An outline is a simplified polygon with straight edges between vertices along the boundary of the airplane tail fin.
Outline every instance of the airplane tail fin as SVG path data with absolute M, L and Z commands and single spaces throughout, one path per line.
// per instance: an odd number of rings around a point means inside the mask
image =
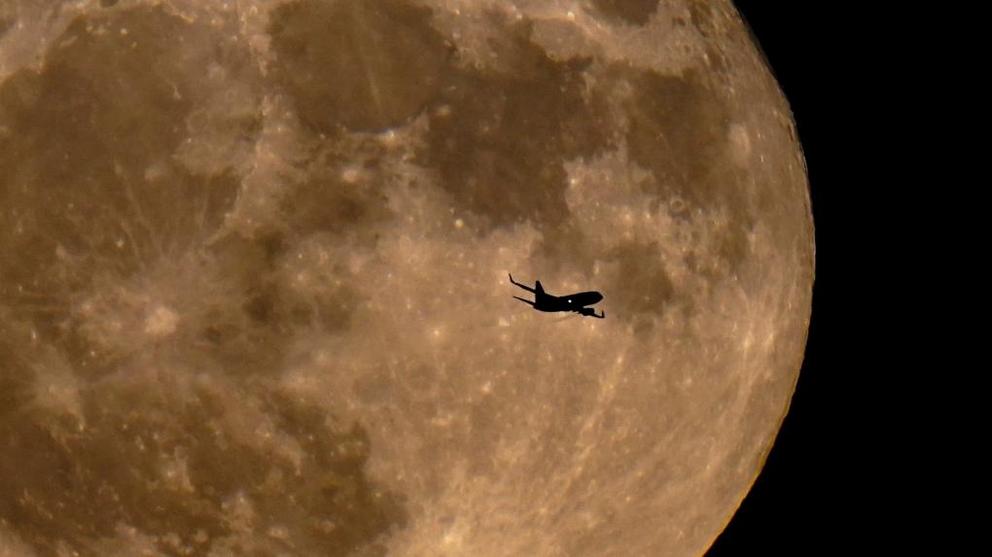
M 539 280 L 536 281 L 535 289 L 537 294 L 540 295 L 544 294 L 545 292 Z

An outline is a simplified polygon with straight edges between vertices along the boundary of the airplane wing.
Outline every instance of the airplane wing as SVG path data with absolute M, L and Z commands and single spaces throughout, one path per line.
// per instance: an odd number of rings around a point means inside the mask
M 536 294 L 536 292 L 534 289 L 527 286 L 523 284 L 517 282 L 512 278 L 512 274 L 508 274 L 511 283 L 523 289 Z
M 584 316 L 589 316 L 601 319 L 605 319 L 605 310 L 601 311 L 601 313 L 597 314 L 594 308 L 588 307 L 584 307 L 572 310 Z

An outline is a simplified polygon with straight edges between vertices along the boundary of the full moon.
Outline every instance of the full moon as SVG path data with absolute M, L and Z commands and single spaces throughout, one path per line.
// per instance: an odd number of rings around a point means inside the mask
M 802 360 L 810 314 L 814 249 L 806 172 L 790 109 L 730 0 L 3 0 L 0 4 L 0 554 L 12 556 L 168 555 L 471 556 L 690 556 L 703 554 L 729 521 L 761 469 L 789 405 Z M 516 300 L 506 274 L 554 293 L 602 291 L 605 319 L 538 312 Z

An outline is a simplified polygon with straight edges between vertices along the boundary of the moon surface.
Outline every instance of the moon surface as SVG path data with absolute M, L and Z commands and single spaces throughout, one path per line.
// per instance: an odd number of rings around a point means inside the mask
M 82 555 L 560 556 L 701 555 L 723 529 L 757 476 L 789 404 L 801 363 L 809 320 L 813 274 L 812 225 L 804 164 L 788 105 L 729 0 L 158 0 L 11 0 L 0 3 L 0 554 L 14 556 Z M 516 300 L 506 272 L 557 294 L 598 289 L 604 320 L 535 312 Z

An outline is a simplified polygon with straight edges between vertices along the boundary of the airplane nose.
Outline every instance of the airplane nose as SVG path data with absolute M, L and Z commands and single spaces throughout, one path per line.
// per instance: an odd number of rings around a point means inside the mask
M 602 294 L 598 292 L 595 292 L 593 298 L 594 296 L 595 302 L 592 303 L 597 303 L 600 301 L 604 298 Z

